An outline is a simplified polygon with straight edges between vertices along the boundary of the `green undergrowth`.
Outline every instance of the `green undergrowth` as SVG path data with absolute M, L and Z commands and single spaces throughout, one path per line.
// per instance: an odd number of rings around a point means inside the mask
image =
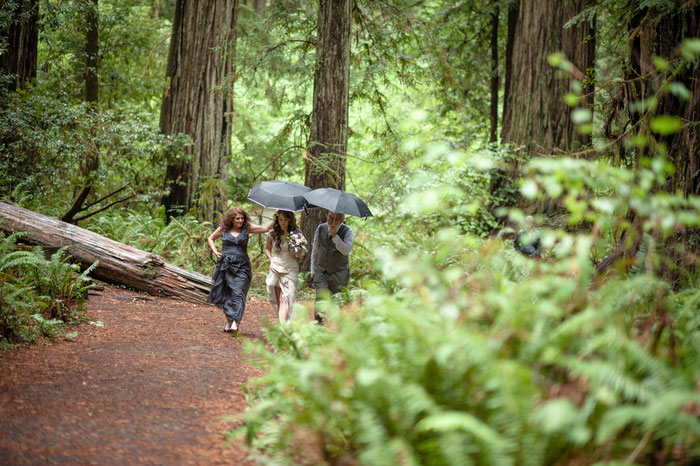
M 55 337 L 62 330 L 73 324 L 86 320 L 86 310 L 84 304 L 91 281 L 88 276 L 96 265 L 96 263 L 81 272 L 79 265 L 71 263 L 65 247 L 57 250 L 50 255 L 40 247 L 30 248 L 20 244 L 22 234 L 15 234 L 8 236 L 0 233 L 0 352 L 22 342 L 34 342 L 39 336 Z
M 693 246 L 700 220 L 700 199 L 659 191 L 670 168 L 663 156 L 643 161 L 635 171 L 575 159 L 535 160 L 529 163 L 519 193 L 528 200 L 555 198 L 566 209 L 556 217 L 527 216 L 516 208 L 499 212 L 518 229 L 534 225 L 542 244 L 541 256 L 530 259 L 515 251 L 508 230 L 490 239 L 480 238 L 447 221 L 432 234 L 422 234 L 415 226 L 427 215 L 440 215 L 434 203 L 416 210 L 417 198 L 432 198 L 453 218 L 462 206 L 473 209 L 460 192 L 427 183 L 418 185 L 405 214 L 401 241 L 384 240 L 372 249 L 374 276 L 365 277 L 359 289 L 346 293 L 342 307 L 328 303 L 326 327 L 302 319 L 268 328 L 266 342 L 248 342 L 248 348 L 265 375 L 247 384 L 248 407 L 232 437 L 243 436 L 261 464 L 476 465 L 612 464 L 681 463 L 700 459 L 700 370 L 700 290 Z M 625 231 L 629 247 L 639 237 L 639 246 L 609 268 L 600 267 L 619 241 Z M 456 163 L 465 164 L 465 154 L 453 157 Z

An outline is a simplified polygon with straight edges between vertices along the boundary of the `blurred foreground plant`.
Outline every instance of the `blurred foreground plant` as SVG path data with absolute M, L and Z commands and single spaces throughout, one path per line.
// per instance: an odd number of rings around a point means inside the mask
M 679 228 L 690 232 L 700 223 L 700 200 L 656 190 L 668 171 L 663 158 L 654 158 L 633 171 L 581 160 L 533 160 L 520 190 L 525 197 L 546 196 L 560 200 L 568 212 L 563 229 L 538 218 L 545 252 L 542 260 L 526 259 L 514 250 L 509 239 L 486 240 L 463 234 L 459 226 L 444 226 L 425 239 L 403 232 L 415 247 L 385 247 L 374 250 L 379 280 L 365 282 L 362 297 L 340 309 L 331 306 L 328 327 L 298 321 L 273 327 L 268 332 L 269 351 L 262 343 L 249 346 L 266 375 L 249 384 L 249 409 L 239 430 L 265 464 L 528 464 L 619 462 L 686 461 L 700 457 L 700 374 L 697 363 L 700 353 L 700 290 L 682 286 L 698 279 L 693 262 L 686 269 L 686 282 L 669 282 L 663 268 L 666 248 L 653 247 L 663 242 L 668 247 Z M 628 231 L 633 222 L 648 239 L 643 254 L 624 254 L 607 268 L 599 265 L 618 248 L 620 231 Z M 525 213 L 515 209 L 505 212 L 514 224 L 525 225 Z M 441 198 L 455 206 L 465 201 L 458 190 Z M 686 252 L 679 257 L 692 257 L 681 238 L 672 245 Z

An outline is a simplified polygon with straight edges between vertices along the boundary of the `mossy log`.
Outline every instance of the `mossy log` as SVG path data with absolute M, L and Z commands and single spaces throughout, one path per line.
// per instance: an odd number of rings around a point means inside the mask
M 183 269 L 166 262 L 161 257 L 115 241 L 80 227 L 23 208 L 9 201 L 0 200 L 0 230 L 10 234 L 18 232 L 26 232 L 25 241 L 47 248 L 57 248 L 69 246 L 69 254 L 86 268 L 98 260 L 98 266 L 90 273 L 94 278 L 110 283 L 122 285 L 157 296 L 170 297 L 198 303 L 205 302 L 211 285 L 210 277 Z

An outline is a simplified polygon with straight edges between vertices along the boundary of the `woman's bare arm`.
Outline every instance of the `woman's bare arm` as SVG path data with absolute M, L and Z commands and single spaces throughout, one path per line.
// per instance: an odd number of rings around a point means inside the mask
M 267 233 L 272 230 L 272 229 L 274 225 L 274 221 L 271 221 L 270 223 L 264 226 L 259 225 L 251 223 L 248 224 L 248 229 L 249 233 L 260 234 Z
M 272 237 L 268 235 L 265 247 L 265 255 L 269 258 L 267 259 L 272 260 L 272 253 L 271 255 L 272 249 Z
M 219 258 L 221 255 L 221 253 L 217 251 L 214 241 L 222 236 L 222 229 L 223 228 L 219 227 L 208 237 L 208 243 L 210 248 L 216 257 Z

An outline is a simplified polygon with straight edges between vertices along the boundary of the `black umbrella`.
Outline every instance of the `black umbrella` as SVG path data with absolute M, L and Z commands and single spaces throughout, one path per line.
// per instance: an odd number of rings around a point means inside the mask
M 318 207 L 323 208 L 332 212 L 361 217 L 368 217 L 373 215 L 365 203 L 355 195 L 344 191 L 332 188 L 320 188 L 309 192 L 303 195 L 312 207 Z
M 312 190 L 310 188 L 295 182 L 272 180 L 260 182 L 250 189 L 248 199 L 264 207 L 269 208 L 288 211 L 298 211 L 302 209 L 306 202 L 303 194 Z

